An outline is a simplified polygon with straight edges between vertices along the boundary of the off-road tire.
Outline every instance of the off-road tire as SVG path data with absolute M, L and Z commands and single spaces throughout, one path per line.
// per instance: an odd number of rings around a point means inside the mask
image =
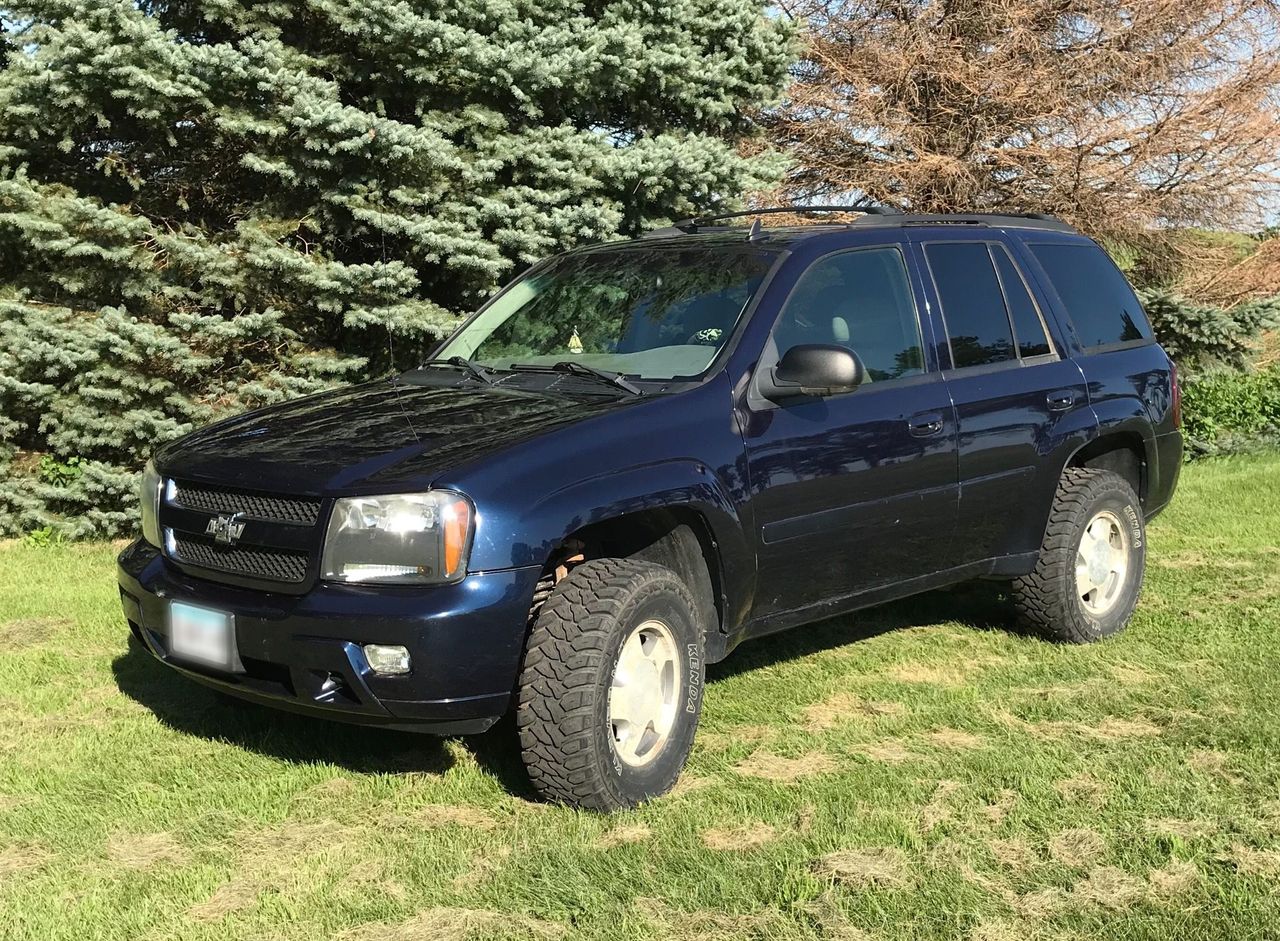
M 1130 483 L 1115 472 L 1086 468 L 1067 468 L 1057 489 L 1036 568 L 1029 574 L 1012 581 L 1011 593 L 1019 623 L 1025 630 L 1055 642 L 1086 643 L 1100 640 L 1124 630 L 1136 606 L 1143 580 L 1146 542 L 1141 504 Z M 1089 522 L 1102 510 L 1110 510 L 1127 529 L 1128 564 L 1123 587 L 1112 608 L 1099 617 L 1089 612 L 1076 589 L 1076 555 Z
M 535 789 L 549 800 L 600 811 L 622 810 L 664 793 L 673 786 L 691 750 L 701 708 L 704 676 L 703 640 L 694 599 L 685 584 L 674 572 L 657 564 L 627 559 L 605 559 L 583 562 L 562 579 L 540 609 L 528 639 L 518 689 L 517 724 L 523 760 Z M 661 751 L 643 768 L 623 764 L 615 749 L 608 702 L 619 653 L 625 640 L 637 626 L 654 617 L 671 628 L 682 664 L 675 722 Z

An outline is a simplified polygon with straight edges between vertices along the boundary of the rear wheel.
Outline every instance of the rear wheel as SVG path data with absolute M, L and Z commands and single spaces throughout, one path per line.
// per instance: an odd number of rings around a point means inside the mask
M 1022 625 L 1051 640 L 1076 643 L 1096 641 L 1121 631 L 1128 623 L 1140 595 L 1145 563 L 1145 531 L 1140 503 L 1129 482 L 1115 472 L 1085 468 L 1067 468 L 1058 487 L 1036 569 L 1030 574 L 1012 582 L 1012 596 Z
M 540 610 L 529 639 L 520 680 L 517 719 L 523 758 L 535 788 L 548 799 L 597 810 L 623 809 L 666 792 L 674 784 L 690 752 L 700 712 L 703 677 L 702 639 L 693 598 L 682 580 L 671 570 L 653 563 L 623 559 L 584 562 L 562 579 Z

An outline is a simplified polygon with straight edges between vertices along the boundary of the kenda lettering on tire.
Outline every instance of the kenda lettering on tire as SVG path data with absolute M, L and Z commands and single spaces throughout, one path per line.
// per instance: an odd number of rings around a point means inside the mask
M 1142 531 L 1141 522 L 1137 512 L 1131 504 L 1125 504 L 1124 511 L 1130 523 L 1134 550 L 1142 548 Z
M 686 707 L 686 713 L 695 715 L 702 688 L 702 678 L 699 646 L 695 644 L 687 644 L 689 679 Z

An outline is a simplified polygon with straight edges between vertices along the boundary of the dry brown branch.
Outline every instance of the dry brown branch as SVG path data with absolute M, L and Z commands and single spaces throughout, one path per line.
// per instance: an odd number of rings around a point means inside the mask
M 785 105 L 763 117 L 774 140 L 796 160 L 782 194 L 794 202 L 859 197 L 921 211 L 1032 210 L 1054 212 L 1099 235 L 1130 236 L 1154 225 L 1228 225 L 1255 222 L 1276 191 L 1280 132 L 1280 43 L 1277 39 L 1277 0 L 809 0 L 785 0 L 786 12 L 807 22 L 807 51 Z

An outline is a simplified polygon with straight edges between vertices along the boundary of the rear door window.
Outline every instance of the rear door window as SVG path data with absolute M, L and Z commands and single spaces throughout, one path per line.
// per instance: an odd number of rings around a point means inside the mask
M 974 367 L 1017 359 L 1012 329 L 1002 290 L 986 242 L 941 242 L 925 244 L 925 254 L 939 298 L 949 338 L 954 369 Z
M 1066 309 L 1081 344 L 1086 350 L 1147 342 L 1154 334 L 1134 292 L 1120 271 L 1100 247 L 1091 243 L 1056 244 L 1049 243 L 1033 244 L 1029 247 L 1044 270 Z
M 1019 355 L 1024 358 L 1047 355 L 1051 350 L 1043 320 L 1020 272 L 1005 247 L 992 244 L 991 249 L 1004 291 L 1005 298 L 1013 325 Z

